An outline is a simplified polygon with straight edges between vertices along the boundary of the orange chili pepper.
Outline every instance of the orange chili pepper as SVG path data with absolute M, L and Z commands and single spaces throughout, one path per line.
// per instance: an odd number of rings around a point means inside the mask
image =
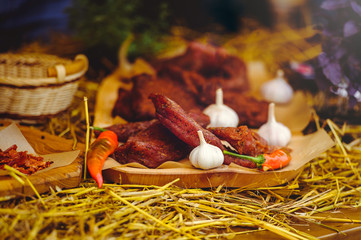
M 282 149 L 278 149 L 273 152 L 269 154 L 262 154 L 255 157 L 244 155 L 239 154 L 231 152 L 224 150 L 223 153 L 229 155 L 241 158 L 250 160 L 256 163 L 258 168 L 263 171 L 280 169 L 288 165 L 291 159 L 290 155 L 286 150 Z
M 263 156 L 265 157 L 265 161 L 262 165 L 262 170 L 265 171 L 270 170 L 274 170 L 282 168 L 288 165 L 291 159 L 291 157 L 289 153 L 286 150 L 280 149 L 277 150 L 269 154 L 264 154 Z
M 91 145 L 89 150 L 87 154 L 87 167 L 89 172 L 92 177 L 97 183 L 99 188 L 102 187 L 103 183 L 102 169 L 106 158 L 115 151 L 118 146 L 118 142 L 117 135 L 112 131 L 108 130 L 101 133 L 98 137 Z

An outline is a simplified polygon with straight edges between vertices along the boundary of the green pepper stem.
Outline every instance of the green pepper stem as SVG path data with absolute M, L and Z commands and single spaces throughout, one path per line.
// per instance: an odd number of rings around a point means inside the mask
M 92 126 L 90 128 L 94 130 L 97 130 L 103 132 L 108 130 L 100 127 Z
M 266 160 L 264 156 L 263 155 L 259 155 L 256 157 L 249 156 L 247 155 L 243 155 L 227 151 L 228 150 L 223 150 L 223 153 L 229 155 L 241 158 L 248 160 L 250 160 L 258 165 L 262 165 L 265 161 Z

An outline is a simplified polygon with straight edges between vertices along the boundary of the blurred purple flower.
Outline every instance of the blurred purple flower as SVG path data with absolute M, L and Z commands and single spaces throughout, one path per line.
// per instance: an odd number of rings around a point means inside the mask
M 322 70 L 325 76 L 330 80 L 332 84 L 337 85 L 338 85 L 341 83 L 342 75 L 341 71 L 341 67 L 339 63 L 335 61 L 330 59 L 327 55 L 327 54 L 323 52 L 318 57 L 318 59 L 322 68 Z
M 350 5 L 350 0 L 324 0 L 326 1 L 322 2 L 321 7 L 322 8 L 326 10 L 334 10 L 340 8 L 346 7 Z
M 322 47 L 324 53 L 325 51 L 329 57 L 335 60 L 338 60 L 342 58 L 347 52 L 347 51 L 342 45 L 342 38 L 338 37 L 330 37 L 324 40 Z
M 361 5 L 357 3 L 355 2 L 357 1 L 351 1 L 351 6 L 354 11 L 360 16 L 361 16 Z
M 318 6 L 320 7 L 317 11 L 319 23 L 318 27 L 322 32 L 323 39 L 322 42 L 322 52 L 318 57 L 319 71 L 322 72 L 323 78 L 316 78 L 316 82 L 321 86 L 320 82 L 324 83 L 327 78 L 329 91 L 341 96 L 349 97 L 350 105 L 361 101 L 361 30 L 361 0 L 325 0 Z
M 354 79 L 354 83 L 359 85 L 360 91 L 361 89 L 361 65 L 360 60 L 353 55 L 349 55 L 347 59 L 347 65 L 349 69 L 348 74 L 351 79 Z
M 347 21 L 344 25 L 344 30 L 343 28 L 344 36 L 345 38 L 346 36 L 346 38 L 351 36 L 357 33 L 358 31 L 359 33 L 359 28 L 357 24 L 352 20 Z

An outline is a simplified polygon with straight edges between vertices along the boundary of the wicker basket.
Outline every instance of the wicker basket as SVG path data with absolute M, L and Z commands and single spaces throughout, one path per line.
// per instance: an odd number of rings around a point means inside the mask
M 82 55 L 77 55 L 74 61 L 51 55 L 39 54 L 0 54 L 0 118 L 8 118 L 13 119 L 38 120 L 53 116 L 67 109 L 71 103 L 78 86 L 79 81 L 86 72 L 88 68 L 88 60 L 86 56 Z

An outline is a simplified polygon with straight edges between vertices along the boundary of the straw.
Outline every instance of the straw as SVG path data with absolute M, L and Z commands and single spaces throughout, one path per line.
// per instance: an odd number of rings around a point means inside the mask
M 85 148 L 84 165 L 83 178 L 86 179 L 87 169 L 87 154 L 89 149 L 90 133 L 89 126 L 90 128 L 89 117 L 88 110 L 88 106 L 87 101 L 88 101 L 87 97 L 84 97 L 84 109 L 86 117 L 85 116 L 86 122 L 86 133 L 85 144 Z

